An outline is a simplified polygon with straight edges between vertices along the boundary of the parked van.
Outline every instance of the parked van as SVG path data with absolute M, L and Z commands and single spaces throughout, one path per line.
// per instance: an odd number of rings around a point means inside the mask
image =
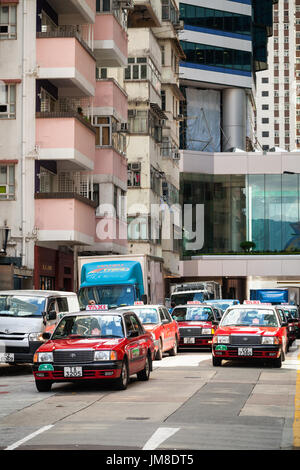
M 72 292 L 38 290 L 12 290 L 8 291 L 0 291 L 0 363 L 8 363 L 12 364 L 21 363 L 32 363 L 33 357 L 36 350 L 44 341 L 42 335 L 44 331 L 53 328 L 63 315 L 70 312 L 77 312 L 80 310 L 77 295 Z

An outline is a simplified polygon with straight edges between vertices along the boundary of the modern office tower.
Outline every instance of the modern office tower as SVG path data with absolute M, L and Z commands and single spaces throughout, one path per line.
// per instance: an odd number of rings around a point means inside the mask
M 120 221 L 124 221 L 117 211 L 110 209 L 103 211 L 103 205 L 118 207 L 120 197 L 126 190 L 126 163 L 124 139 L 121 126 L 127 119 L 127 96 L 116 79 L 96 75 L 96 71 L 103 67 L 124 67 L 127 62 L 127 40 L 124 4 L 100 0 L 36 0 L 0 1 L 0 232 L 1 236 L 0 259 L 0 288 L 23 288 L 28 287 L 72 290 L 76 288 L 76 252 L 123 252 L 126 248 L 126 234 L 119 243 Z M 117 228 L 117 235 L 110 231 L 112 221 Z M 109 228 L 105 237 L 105 223 Z
M 274 149 L 292 151 L 300 149 L 300 103 L 299 98 L 300 54 L 299 50 L 300 38 L 300 2 L 296 0 L 290 1 L 279 0 L 274 6 L 273 13 L 273 34 L 268 41 L 268 69 L 257 74 L 257 91 L 256 95 L 257 111 L 257 138 L 263 150 Z
M 179 276 L 179 248 L 178 237 L 173 235 L 181 229 L 173 213 L 179 201 L 179 141 L 180 101 L 184 98 L 179 88 L 179 62 L 184 56 L 178 37 L 178 31 L 180 27 L 178 2 L 172 0 L 140 0 L 134 2 L 134 6 L 128 13 L 128 65 L 125 71 L 125 89 L 128 96 L 128 128 L 127 143 L 128 173 L 127 211 L 128 231 L 128 253 L 145 253 L 161 259 L 165 277 Z
M 203 0 L 188 0 L 180 5 L 181 17 L 184 21 L 184 30 L 180 37 L 182 47 L 186 55 L 186 61 L 180 64 L 180 80 L 187 104 L 182 108 L 185 115 L 181 131 L 181 203 L 193 205 L 192 223 L 185 226 L 181 267 L 182 280 L 202 280 L 208 278 L 219 281 L 222 285 L 224 297 L 246 299 L 252 287 L 278 287 L 299 279 L 299 256 L 296 252 L 300 250 L 299 223 L 299 181 L 300 167 L 297 155 L 286 152 L 264 152 L 259 148 L 260 139 L 255 132 L 255 101 L 257 77 L 266 75 L 268 66 L 267 42 L 272 32 L 272 7 L 277 8 L 276 2 L 268 1 L 259 2 L 219 0 L 213 3 Z M 244 251 L 245 242 L 252 242 L 253 248 L 250 254 Z M 284 61 L 281 57 L 279 70 L 283 76 Z

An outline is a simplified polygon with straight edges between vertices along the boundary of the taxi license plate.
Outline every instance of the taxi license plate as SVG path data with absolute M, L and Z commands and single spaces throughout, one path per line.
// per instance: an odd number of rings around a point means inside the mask
M 0 353 L 0 363 L 13 362 L 14 362 L 14 354 L 12 353 Z
M 187 344 L 194 344 L 195 342 L 195 338 L 191 338 L 185 337 L 184 339 L 184 343 Z
M 82 375 L 82 367 L 64 367 L 64 377 L 81 377 Z
M 252 356 L 253 352 L 252 353 L 252 348 L 238 348 L 238 355 L 241 356 Z

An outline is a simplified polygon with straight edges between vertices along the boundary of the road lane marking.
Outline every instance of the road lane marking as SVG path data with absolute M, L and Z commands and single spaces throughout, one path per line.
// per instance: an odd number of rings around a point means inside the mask
M 148 441 L 146 443 L 143 448 L 143 450 L 155 450 L 159 445 L 177 432 L 180 428 L 158 428 Z
M 13 450 L 20 446 L 26 442 L 30 440 L 36 436 L 52 428 L 55 425 L 47 425 L 49 426 L 45 426 L 36 431 L 37 432 L 32 433 L 24 438 L 9 446 L 4 449 L 5 450 Z

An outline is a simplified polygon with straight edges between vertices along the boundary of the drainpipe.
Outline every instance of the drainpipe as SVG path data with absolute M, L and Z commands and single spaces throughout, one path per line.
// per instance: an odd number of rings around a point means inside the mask
M 25 101 L 26 95 L 25 84 L 26 76 L 25 67 L 26 63 L 25 52 L 25 35 L 26 31 L 25 24 L 25 20 L 27 12 L 26 5 L 26 0 L 23 0 L 22 5 L 22 46 L 22 86 L 21 109 L 21 120 L 22 118 L 21 126 L 21 223 L 22 245 L 22 266 L 26 266 L 26 254 L 25 231 L 25 200 L 26 194 L 25 187 L 25 178 L 26 170 L 25 166 L 26 162 L 25 147 L 25 127 L 26 123 L 25 116 Z

